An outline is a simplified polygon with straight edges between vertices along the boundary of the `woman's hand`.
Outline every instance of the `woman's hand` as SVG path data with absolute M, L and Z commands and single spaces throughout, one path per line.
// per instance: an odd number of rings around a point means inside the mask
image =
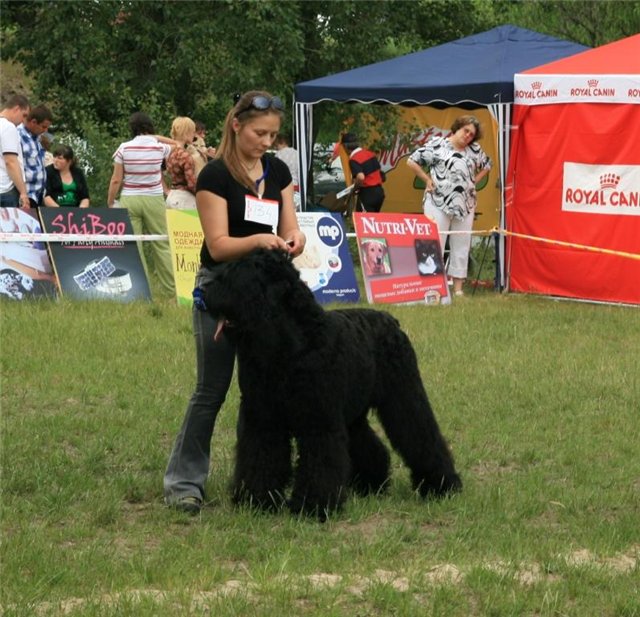
M 304 233 L 297 229 L 290 232 L 287 236 L 285 240 L 286 246 L 286 250 L 294 257 L 296 257 L 302 253 L 304 249 L 306 242 L 306 237 Z
M 261 234 L 256 234 L 252 236 L 255 242 L 255 248 L 260 249 L 275 250 L 288 251 L 289 249 L 284 239 L 274 234 L 263 233 Z

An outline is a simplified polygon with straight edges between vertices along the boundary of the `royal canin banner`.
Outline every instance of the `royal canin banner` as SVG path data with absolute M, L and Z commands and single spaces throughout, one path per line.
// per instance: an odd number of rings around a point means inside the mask
M 640 33 L 515 75 L 515 103 L 513 107 L 509 171 L 505 187 L 506 267 L 510 290 L 571 298 L 640 305 Z
M 530 106 L 514 106 L 513 122 L 518 128 L 513 139 L 507 187 L 506 228 L 511 235 L 507 236 L 507 268 L 510 290 L 598 301 L 640 304 L 640 140 L 640 107 L 636 105 L 605 105 L 583 103 Z
M 640 165 L 593 165 L 569 162 L 564 162 L 563 176 L 562 211 L 596 214 L 606 214 L 640 216 Z
M 542 105 L 560 103 L 619 103 L 640 104 L 640 75 L 636 74 L 623 75 L 619 74 L 599 75 L 558 75 L 522 73 L 514 76 L 514 103 L 521 105 Z

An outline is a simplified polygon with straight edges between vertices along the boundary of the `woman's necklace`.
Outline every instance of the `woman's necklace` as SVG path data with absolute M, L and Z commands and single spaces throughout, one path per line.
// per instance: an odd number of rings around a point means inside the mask
M 252 166 L 248 166 L 247 164 L 242 161 L 243 168 L 244 166 L 246 170 L 246 171 L 250 173 L 251 172 L 255 169 L 257 165 L 260 161 L 260 159 L 256 159 Z

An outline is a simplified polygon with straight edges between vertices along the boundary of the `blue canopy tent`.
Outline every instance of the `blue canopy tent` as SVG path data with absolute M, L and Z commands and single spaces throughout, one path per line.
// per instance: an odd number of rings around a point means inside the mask
M 498 125 L 497 143 L 500 160 L 499 172 L 503 187 L 509 155 L 509 136 L 511 108 L 514 97 L 514 75 L 527 69 L 584 51 L 588 47 L 511 25 L 507 25 L 421 51 L 317 79 L 296 84 L 294 91 L 295 131 L 300 160 L 300 191 L 305 205 L 313 148 L 313 105 L 323 101 L 420 105 L 443 104 L 447 105 L 474 104 L 488 107 Z

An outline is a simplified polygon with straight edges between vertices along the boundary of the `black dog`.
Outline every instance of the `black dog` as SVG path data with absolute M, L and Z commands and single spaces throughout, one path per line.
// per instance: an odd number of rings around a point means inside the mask
M 342 507 L 349 486 L 361 494 L 385 490 L 389 475 L 390 454 L 367 421 L 368 410 L 375 408 L 389 440 L 410 469 L 413 486 L 423 497 L 440 496 L 462 487 L 451 453 L 439 429 L 424 389 L 412 345 L 395 318 L 387 313 L 370 309 L 323 310 L 286 255 L 273 251 L 259 250 L 240 260 L 224 265 L 203 294 L 208 310 L 219 319 L 218 336 L 222 325 L 230 339 L 236 342 L 241 399 L 233 495 L 235 503 L 248 503 L 266 510 L 281 506 L 293 474 L 294 480 L 288 506 L 293 512 L 311 514 L 324 520 L 329 513 Z M 292 439 L 297 443 L 297 458 L 294 474 L 292 467 Z

